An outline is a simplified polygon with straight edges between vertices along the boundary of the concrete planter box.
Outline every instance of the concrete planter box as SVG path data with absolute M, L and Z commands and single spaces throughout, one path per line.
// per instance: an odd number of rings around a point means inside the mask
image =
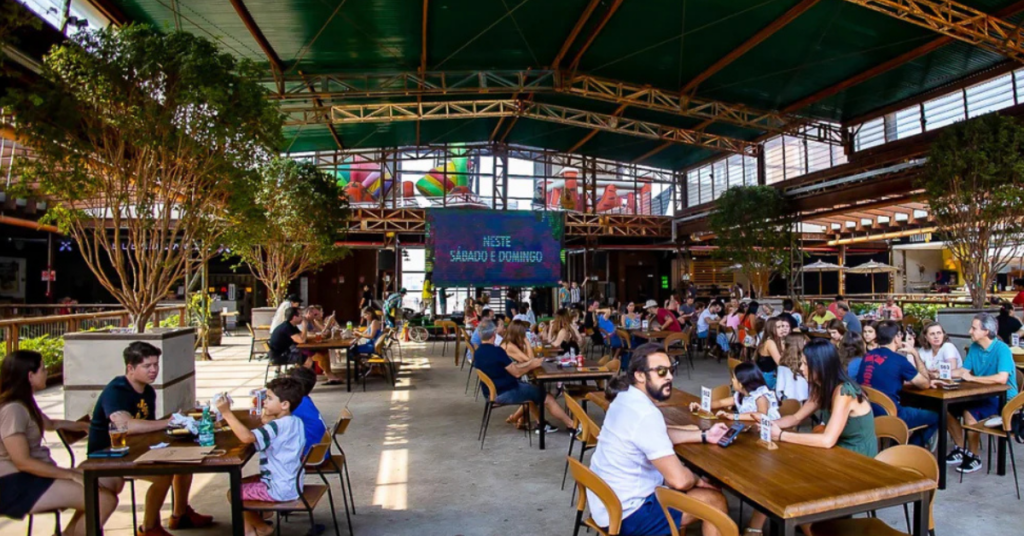
M 998 315 L 999 309 L 997 308 L 976 309 L 972 308 L 947 308 L 945 309 L 939 309 L 936 314 L 936 320 L 943 328 L 948 335 L 950 342 L 954 344 L 960 353 L 962 358 L 966 357 L 965 347 L 970 345 L 972 341 L 969 335 L 969 331 L 974 315 L 981 313 L 988 313 L 994 316 Z
M 269 326 L 276 312 L 276 308 L 270 307 L 261 307 L 252 309 L 251 314 L 251 324 L 254 329 L 259 326 Z
M 154 415 L 158 418 L 180 409 L 194 407 L 196 387 L 195 378 L 195 349 L 196 331 L 194 327 L 169 329 L 157 327 L 146 333 L 115 333 L 93 332 L 72 333 L 65 335 L 64 360 L 64 400 L 67 418 L 74 419 L 91 412 L 99 395 L 107 384 L 114 378 L 125 373 L 123 351 L 131 342 L 144 341 L 162 350 L 159 375 L 153 385 L 156 392 L 156 406 Z

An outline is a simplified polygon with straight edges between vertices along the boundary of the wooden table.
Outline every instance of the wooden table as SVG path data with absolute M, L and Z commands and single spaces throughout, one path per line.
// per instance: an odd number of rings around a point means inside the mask
M 319 356 L 326 356 L 327 367 L 330 368 L 330 359 L 329 352 L 333 349 L 339 350 L 348 348 L 356 344 L 358 338 L 334 338 L 323 340 L 319 342 L 310 341 L 297 345 L 298 349 L 314 351 L 314 360 Z M 346 351 L 346 381 L 347 391 L 351 393 L 352 375 L 352 359 Z M 359 364 L 357 360 L 356 365 L 356 373 L 358 376 L 359 368 Z
M 756 424 L 746 433 L 741 434 L 731 446 L 724 449 L 716 445 L 680 444 L 675 446 L 676 454 L 697 472 L 708 476 L 768 516 L 771 522 L 769 534 L 792 536 L 799 525 L 838 518 L 900 504 L 914 503 L 914 535 L 923 536 L 928 533 L 929 500 L 936 487 L 935 482 L 910 471 L 903 470 L 839 447 L 824 449 L 779 442 L 777 450 L 768 450 L 759 446 Z M 688 407 L 691 402 L 699 402 L 699 397 L 674 389 L 670 400 L 658 404 L 668 425 L 694 425 L 706 430 L 718 421 L 732 425 L 732 421 L 705 420 L 695 417 Z M 603 393 L 595 393 L 596 398 L 604 397 Z
M 939 469 L 939 489 L 946 489 L 946 468 L 945 457 L 947 453 L 947 416 L 950 404 L 957 403 L 976 401 L 995 396 L 999 396 L 999 407 L 1002 408 L 1006 402 L 1006 393 L 1009 388 L 1006 384 L 1000 385 L 984 384 L 973 382 L 959 382 L 960 388 L 955 390 L 944 390 L 940 388 L 933 388 L 921 390 L 911 387 L 904 388 L 901 392 L 901 404 L 933 410 L 939 412 L 938 433 L 938 444 L 936 453 Z M 1006 450 L 1005 437 L 999 440 L 998 455 L 998 475 L 1005 475 L 1006 467 Z
M 150 446 L 163 442 L 169 443 L 173 446 L 192 446 L 196 444 L 192 437 L 169 436 L 163 430 L 144 434 L 128 436 L 129 453 L 121 458 L 90 458 L 77 467 L 83 471 L 87 536 L 101 536 L 104 528 L 100 525 L 98 495 L 98 480 L 103 477 L 152 476 L 207 473 L 228 473 L 230 479 L 231 509 L 231 535 L 236 536 L 245 536 L 241 494 L 242 468 L 255 453 L 255 446 L 244 444 L 229 430 L 215 433 L 216 448 L 226 450 L 224 455 L 205 458 L 203 462 L 198 464 L 151 463 L 135 464 L 135 460 L 150 450 Z M 248 410 L 234 410 L 235 415 L 250 428 L 261 426 L 260 417 L 250 415 Z
M 647 331 L 640 329 L 632 328 L 634 329 L 625 329 L 630 335 L 651 340 L 651 341 L 666 338 L 671 335 L 679 332 L 665 330 Z
M 608 380 L 616 374 L 592 360 L 584 360 L 584 368 L 597 368 L 601 370 L 584 370 L 577 367 L 559 367 L 557 362 L 543 362 L 541 367 L 530 372 L 530 379 L 537 384 L 547 393 L 546 383 L 557 382 L 569 382 L 595 380 Z M 543 403 L 538 405 L 539 418 L 542 426 L 539 430 L 539 446 L 540 450 L 545 450 L 545 431 L 543 425 L 545 421 L 545 408 Z

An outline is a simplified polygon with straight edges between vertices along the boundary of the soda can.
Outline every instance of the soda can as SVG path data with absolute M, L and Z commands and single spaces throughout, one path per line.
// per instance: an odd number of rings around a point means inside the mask
M 252 399 L 252 406 L 250 409 L 250 414 L 253 415 L 258 416 L 262 415 L 263 407 L 265 401 L 267 397 L 267 391 L 264 387 L 260 389 L 255 389 L 250 392 Z

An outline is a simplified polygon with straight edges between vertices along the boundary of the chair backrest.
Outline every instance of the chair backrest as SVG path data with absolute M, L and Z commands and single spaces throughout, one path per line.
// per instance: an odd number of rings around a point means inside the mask
M 1024 389 L 1024 371 L 1018 369 L 1016 372 L 1017 385 L 1018 389 Z
M 576 459 L 567 456 L 571 473 L 577 485 L 578 490 L 577 511 L 581 512 L 585 511 L 587 502 L 586 490 L 591 490 L 603 504 L 608 513 L 609 524 L 608 531 L 609 536 L 616 536 L 620 533 L 622 518 L 622 505 L 615 493 L 606 482 Z
M 348 407 L 343 407 L 339 416 L 331 432 L 331 436 L 335 436 L 344 434 L 353 419 L 353 415 Z
M 1012 418 L 1013 414 L 1021 410 L 1024 405 L 1024 393 L 1020 393 L 1006 403 L 1001 413 L 1004 431 L 1008 433 L 1012 430 Z
M 490 402 L 494 402 L 496 397 L 496 390 L 495 386 L 493 382 L 486 373 L 482 372 L 479 368 L 474 368 L 474 370 L 478 376 L 480 380 L 487 388 L 488 398 Z
M 927 478 L 938 482 L 939 476 L 939 467 L 933 454 L 922 447 L 911 445 L 898 445 L 882 451 L 875 458 L 885 463 L 913 471 Z M 934 516 L 932 514 L 936 493 L 932 494 L 929 506 L 929 530 L 933 530 L 935 526 Z
M 70 456 L 70 463 L 73 468 L 75 465 L 75 456 L 72 447 L 73 444 L 87 437 L 89 432 L 77 431 L 71 431 L 63 429 L 59 429 L 56 433 Z M 90 415 L 86 414 L 75 421 L 77 422 L 86 423 L 90 422 Z
M 894 402 L 885 394 L 873 388 L 865 386 L 861 386 L 861 388 L 868 397 L 869 401 L 882 407 L 885 411 L 887 415 L 895 417 L 897 416 L 897 410 Z
M 579 440 L 584 442 L 587 446 L 595 445 L 600 433 L 600 428 L 589 416 L 577 401 L 572 396 L 565 396 L 565 404 L 573 419 L 574 425 L 581 429 Z
M 712 400 L 715 401 L 722 399 L 732 397 L 731 384 L 724 384 L 714 388 L 712 391 Z
M 389 336 L 391 332 L 391 328 L 388 328 L 378 337 L 374 345 L 374 353 L 379 356 L 382 356 L 385 346 L 388 342 Z
M 664 348 L 667 352 L 670 347 L 677 342 L 683 343 L 685 347 L 684 336 L 682 332 L 677 332 L 669 335 L 663 340 Z
M 255 333 L 251 325 L 252 324 L 246 324 L 246 326 L 252 338 L 253 337 L 255 340 Z
M 620 359 L 612 359 L 605 365 L 610 372 L 620 372 L 622 363 Z
M 610 405 L 606 397 L 597 397 L 595 392 L 591 392 L 586 395 L 586 399 L 601 408 L 602 410 L 607 411 Z
M 657 487 L 655 493 L 658 501 L 668 521 L 672 536 L 680 536 L 680 532 L 669 510 L 674 510 L 688 514 L 714 526 L 722 536 L 739 536 L 739 531 L 738 527 L 728 514 L 717 509 L 709 504 L 700 501 L 676 490 L 664 487 Z
M 331 437 L 330 432 L 325 432 L 321 442 L 313 446 L 305 456 L 304 465 L 311 466 L 320 466 L 326 461 L 329 455 L 331 444 Z
M 884 416 L 875 417 L 875 432 L 876 438 L 880 439 L 884 438 L 893 440 L 900 445 L 906 445 L 909 438 L 909 431 L 905 422 L 898 417 L 886 415 Z
M 783 417 L 796 414 L 802 406 L 802 404 L 799 400 L 793 399 L 787 399 L 782 401 L 779 405 L 778 410 L 781 417 Z
M 731 374 L 737 366 L 743 362 L 738 359 L 729 356 L 728 361 L 728 367 Z
M 632 349 L 631 342 L 631 336 L 629 332 L 625 329 L 617 328 L 615 331 L 616 334 L 622 342 L 624 348 L 628 349 Z

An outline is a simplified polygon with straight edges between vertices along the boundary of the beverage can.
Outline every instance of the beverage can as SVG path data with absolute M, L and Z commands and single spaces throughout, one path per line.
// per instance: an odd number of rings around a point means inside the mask
M 255 389 L 250 391 L 250 395 L 252 398 L 252 406 L 250 409 L 250 414 L 258 416 L 262 415 L 264 401 L 266 400 L 267 394 L 267 389 Z

